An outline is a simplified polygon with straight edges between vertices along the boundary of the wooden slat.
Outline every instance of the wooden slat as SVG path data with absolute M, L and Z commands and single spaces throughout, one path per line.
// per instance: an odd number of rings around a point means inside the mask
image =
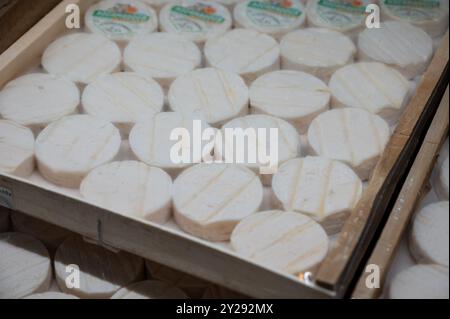
M 404 161 L 406 161 L 412 156 L 412 152 L 418 143 L 417 136 L 426 121 L 424 118 L 432 111 L 428 103 L 434 92 L 448 63 L 449 49 L 449 36 L 447 32 L 429 67 L 408 106 L 400 119 L 399 123 L 374 171 L 373 176 L 359 203 L 350 216 L 339 237 L 337 244 L 322 264 L 316 277 L 317 283 L 329 289 L 333 289 L 340 294 L 344 293 L 351 279 L 351 275 L 354 273 L 367 249 L 395 188 L 406 169 Z
M 438 157 L 440 149 L 448 134 L 449 124 L 449 89 L 448 86 L 446 92 L 422 146 L 400 193 L 393 209 L 374 250 L 366 265 L 377 265 L 380 270 L 380 282 L 384 283 L 390 266 L 396 254 L 398 248 L 415 210 L 420 202 L 420 200 L 426 192 L 429 179 Z M 365 285 L 367 273 L 363 273 L 353 293 L 353 298 L 363 299 L 374 298 L 378 298 L 384 287 L 370 289 Z

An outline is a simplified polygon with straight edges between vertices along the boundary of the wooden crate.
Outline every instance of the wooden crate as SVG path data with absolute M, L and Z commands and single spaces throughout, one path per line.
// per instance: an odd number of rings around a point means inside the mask
M 379 288 L 370 288 L 365 284 L 370 272 L 363 272 L 353 293 L 353 298 L 378 298 L 382 293 L 387 274 L 391 265 L 412 217 L 421 200 L 429 190 L 428 183 L 433 169 L 436 163 L 442 145 L 448 135 L 449 123 L 449 88 L 448 85 L 446 91 L 418 154 L 406 179 L 389 217 L 375 248 L 370 257 L 366 265 L 375 265 L 379 267 L 380 282 L 381 284 Z
M 372 179 L 361 201 L 346 223 L 337 243 L 319 269 L 314 283 L 307 283 L 293 276 L 278 272 L 245 260 L 218 244 L 213 244 L 193 237 L 170 227 L 159 225 L 114 213 L 91 205 L 69 192 L 62 192 L 57 188 L 38 184 L 28 179 L 23 179 L 12 176 L 0 175 L 0 191 L 10 196 L 14 208 L 27 214 L 68 229 L 95 240 L 101 244 L 112 246 L 158 262 L 253 297 L 264 298 L 319 298 L 342 297 L 346 291 L 364 252 L 377 227 L 384 210 L 383 206 L 389 201 L 395 187 L 406 171 L 405 162 L 418 142 L 417 138 L 423 130 L 427 119 L 435 112 L 430 103 L 438 93 L 441 74 L 448 62 L 448 33 L 443 41 L 411 102 L 407 107 L 396 130 L 379 162 Z M 39 64 L 41 55 L 50 42 L 66 31 L 65 24 L 65 6 L 70 3 L 78 4 L 83 13 L 95 0 L 72 0 L 63 2 L 3 54 L 0 58 L 0 87 L 22 73 Z

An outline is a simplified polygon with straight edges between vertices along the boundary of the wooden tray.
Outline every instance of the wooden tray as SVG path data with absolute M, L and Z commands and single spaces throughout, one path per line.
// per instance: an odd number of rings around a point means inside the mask
M 226 287 L 249 296 L 260 298 L 320 298 L 343 297 L 366 248 L 372 237 L 395 187 L 406 171 L 406 167 L 403 163 L 410 157 L 428 118 L 434 114 L 431 102 L 439 90 L 441 74 L 448 62 L 448 35 L 447 33 L 415 95 L 406 109 L 378 165 L 362 200 L 345 225 L 337 243 L 319 269 L 316 283 L 309 283 L 292 276 L 266 268 L 241 258 L 220 244 L 215 244 L 200 240 L 182 232 L 171 226 L 163 226 L 128 217 L 99 208 L 84 201 L 74 194 L 44 183 L 38 183 L 32 179 L 23 179 L 8 175 L 0 175 L 0 195 L 11 197 L 12 208 L 48 222 L 65 228 L 95 240 L 99 243 L 121 249 Z M 96 0 L 70 0 L 60 4 L 0 57 L 0 88 L 9 81 L 34 67 L 39 65 L 41 54 L 52 41 L 65 32 L 66 5 L 70 3 L 79 4 L 82 13 Z
M 449 88 L 448 85 L 446 91 L 423 143 L 403 186 L 385 226 L 373 252 L 368 260 L 367 265 L 377 265 L 380 270 L 380 282 L 381 284 L 379 288 L 368 288 L 366 285 L 366 280 L 369 273 L 365 273 L 361 276 L 353 293 L 353 298 L 378 298 L 382 292 L 384 287 L 384 283 L 391 264 L 396 254 L 398 248 L 413 215 L 421 199 L 428 192 L 429 188 L 428 184 L 431 173 L 436 163 L 442 145 L 448 135 L 449 123 Z

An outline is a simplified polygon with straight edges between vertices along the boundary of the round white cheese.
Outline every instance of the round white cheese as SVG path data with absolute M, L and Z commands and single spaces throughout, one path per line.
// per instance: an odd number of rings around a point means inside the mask
M 216 37 L 224 33 L 232 27 L 232 18 L 227 8 L 215 2 L 199 0 L 178 0 L 168 4 L 161 9 L 160 16 L 160 23 L 162 31 L 179 34 L 186 38 L 199 44 L 202 44 L 209 39 Z
M 252 109 L 252 113 L 260 113 L 274 116 L 280 118 L 289 122 L 298 130 L 299 134 L 305 134 L 311 121 L 319 114 L 329 109 L 330 95 L 327 85 L 317 78 L 309 74 L 303 72 L 283 70 L 268 73 L 260 77 L 253 82 L 250 87 L 250 104 Z
M 3 118 L 37 130 L 42 129 L 52 122 L 62 117 L 76 112 L 80 102 L 80 93 L 78 88 L 73 82 L 47 74 L 36 73 L 22 76 L 8 83 L 0 93 L 0 114 Z
M 309 26 L 325 28 L 335 30 L 344 33 L 353 38 L 365 27 L 366 14 L 365 10 L 367 5 L 374 2 L 373 0 L 363 0 L 359 1 L 345 0 L 310 0 L 307 4 L 307 22 Z
M 79 299 L 78 297 L 71 295 L 63 293 L 57 292 L 44 292 L 46 293 L 34 294 L 29 296 L 23 299 L 32 299 L 37 300 L 41 299 L 48 300 L 55 300 L 74 299 Z
M 249 99 L 248 92 L 248 88 L 241 77 L 231 72 L 212 68 L 206 68 L 193 71 L 176 79 L 170 88 L 168 98 L 171 110 L 185 114 L 200 113 L 206 120 L 210 124 L 217 127 L 233 118 L 244 115 L 248 113 L 248 103 Z
M 35 293 L 45 292 L 49 289 L 52 277 L 52 271 L 51 262 L 48 251 L 43 244 L 34 238 L 28 235 L 17 233 L 2 233 L 0 237 L 0 299 L 13 299 L 22 298 Z
M 449 202 L 447 201 L 430 204 L 421 209 L 414 219 L 410 236 L 410 246 L 411 252 L 417 261 L 427 263 L 431 263 L 440 264 L 447 267 L 449 266 Z
M 133 255 L 124 252 L 114 253 L 102 247 L 85 242 L 81 237 L 75 236 L 71 236 L 62 243 L 56 252 L 54 264 L 56 278 L 59 286 L 62 292 L 75 295 L 80 298 L 98 299 L 101 298 L 109 298 L 116 293 L 119 289 L 139 280 L 143 278 L 144 264 L 142 259 Z M 79 287 L 70 288 L 74 282 L 73 277 L 75 273 L 79 275 Z M 79 272 L 74 272 L 70 265 L 77 265 Z
M 185 168 L 197 163 L 202 162 L 203 152 L 210 154 L 214 147 L 214 136 L 211 137 L 210 142 L 201 140 L 201 152 L 195 152 L 195 147 L 194 143 L 200 142 L 193 139 L 199 134 L 198 138 L 201 138 L 202 133 L 209 125 L 194 114 L 186 115 L 176 112 L 164 112 L 158 114 L 149 120 L 138 123 L 132 130 L 129 139 L 130 146 L 132 151 L 139 160 L 146 163 L 151 166 L 159 167 L 165 170 L 172 176 L 176 176 Z M 179 139 L 171 139 L 176 131 L 181 129 L 190 134 L 188 142 L 182 137 Z M 173 149 L 176 149 L 177 145 L 180 145 L 179 149 L 188 154 L 188 158 L 173 158 Z
M 449 157 L 448 154 L 445 160 L 444 160 L 439 168 L 439 173 L 437 179 L 434 184 L 434 188 L 440 200 L 449 200 Z
M 311 124 L 308 131 L 308 144 L 310 148 L 310 154 L 327 157 L 331 159 L 339 160 L 347 164 L 354 169 L 354 170 L 362 180 L 368 180 L 390 137 L 390 130 L 387 122 L 380 117 L 363 110 L 354 108 L 342 108 L 328 111 L 319 115 Z
M 102 0 L 89 8 L 85 15 L 85 24 L 88 31 L 93 33 L 97 33 L 121 44 L 125 44 L 136 36 L 150 33 L 155 31 L 158 27 L 158 18 L 154 9 L 140 1 L 130 0 Z
M 350 107 L 364 109 L 383 118 L 391 125 L 396 124 L 408 101 L 409 94 L 411 87 L 411 83 L 396 70 L 381 63 L 371 62 L 363 62 L 345 66 L 334 73 L 329 82 L 332 98 L 331 106 L 335 108 Z
M 14 231 L 30 235 L 39 240 L 44 244 L 49 251 L 52 256 L 59 246 L 71 233 L 67 230 L 62 228 L 55 225 L 50 224 L 43 221 L 19 212 L 14 211 L 11 215 L 12 229 L 13 227 Z
M 9 230 L 10 222 L 10 215 L 9 210 L 0 206 L 0 233 L 6 232 Z
M 251 84 L 257 77 L 268 72 L 280 69 L 280 49 L 276 40 L 268 35 L 254 30 L 246 29 L 235 29 L 206 42 L 204 50 L 207 65 L 239 74 L 243 77 L 247 84 Z
M 197 45 L 190 41 L 176 34 L 162 32 L 139 37 L 131 41 L 124 51 L 124 64 L 126 70 L 137 72 L 153 78 L 160 83 L 163 88 L 167 91 L 174 80 L 178 77 L 190 72 L 201 65 L 202 61 L 202 54 Z
M 82 180 L 87 174 L 92 169 L 113 160 L 118 153 L 121 145 L 121 140 L 119 131 L 113 125 L 106 121 L 87 115 L 76 115 L 65 117 L 58 121 L 51 124 L 41 132 L 36 141 L 35 151 L 39 170 L 43 177 L 57 185 L 72 188 L 78 188 Z
M 172 182 L 170 176 L 159 168 L 151 167 L 143 163 L 132 161 L 125 161 L 123 162 L 115 162 L 98 167 L 90 172 L 82 182 L 80 187 L 80 191 L 83 197 L 90 202 L 110 210 L 126 215 L 144 219 L 159 223 L 163 223 L 167 222 L 170 216 L 172 188 Z
M 264 266 L 295 275 L 301 272 L 314 269 L 325 257 L 328 251 L 329 240 L 327 235 L 321 226 L 312 219 L 304 215 L 298 213 L 278 211 L 265 211 L 253 215 L 240 222 L 232 233 L 231 240 L 232 248 L 240 255 Z
M 26 177 L 30 175 L 34 169 L 34 152 L 35 142 L 33 133 L 30 129 L 10 121 L 0 120 L 0 172 L 19 176 Z
M 63 77 L 80 84 L 87 84 L 92 82 L 100 75 L 120 71 L 122 57 L 121 52 L 117 44 L 98 34 L 80 33 L 74 33 L 62 37 L 51 43 L 44 53 L 42 59 L 42 65 L 48 73 Z
M 248 169 L 240 165 L 224 164 L 200 164 L 184 171 L 174 182 L 174 210 L 176 223 L 185 231 L 195 236 L 212 241 L 228 241 L 235 226 L 244 218 L 258 211 L 262 203 L 263 197 L 263 188 L 258 176 Z
M 351 39 L 339 32 L 323 28 L 309 28 L 307 29 L 294 31 L 284 36 L 280 42 L 281 56 L 281 69 L 302 71 L 314 75 L 327 82 L 333 73 L 339 68 L 353 62 L 356 48 Z
M 216 143 L 215 153 L 217 157 L 222 159 L 228 163 L 243 164 L 260 174 L 264 185 L 269 186 L 271 185 L 272 176 L 278 166 L 290 159 L 295 158 L 301 155 L 300 143 L 300 139 L 299 135 L 294 127 L 286 121 L 272 116 L 264 115 L 248 115 L 248 116 L 235 119 L 224 125 L 221 130 L 222 138 L 222 143 Z M 248 140 L 252 138 L 254 143 L 249 144 L 246 140 L 245 148 L 241 149 L 241 144 L 238 138 L 238 131 L 247 132 Z M 265 151 L 269 162 L 265 158 L 260 156 L 261 151 Z M 275 159 L 275 153 L 277 151 L 276 162 L 270 162 L 270 159 Z M 256 137 L 254 140 L 252 136 Z
M 162 88 L 156 81 L 149 77 L 135 73 L 121 72 L 101 76 L 95 81 L 88 85 L 84 90 L 82 98 L 82 105 L 84 113 L 88 114 L 113 123 L 121 132 L 123 136 L 127 136 L 135 123 L 141 120 L 151 118 L 157 113 L 162 111 L 164 104 L 164 94 Z
M 209 283 L 201 279 L 176 270 L 159 264 L 146 259 L 145 263 L 148 274 L 151 278 L 168 283 L 181 289 L 188 294 L 190 298 L 198 299 L 202 296 Z
M 382 15 L 385 20 L 398 20 L 410 23 L 421 28 L 433 37 L 438 37 L 444 33 L 448 29 L 449 11 L 449 4 L 448 0 L 420 1 L 415 0 L 397 1 L 382 0 L 380 3 L 381 11 Z
M 423 73 L 426 69 L 433 55 L 433 41 L 429 35 L 419 28 L 406 23 L 394 21 L 388 21 L 381 24 L 380 28 L 366 29 L 358 35 L 358 58 L 362 61 L 366 60 L 382 62 L 399 70 L 406 78 L 411 79 Z
M 322 225 L 329 235 L 339 232 L 345 221 L 360 199 L 362 194 L 362 183 L 358 176 L 346 165 L 340 162 L 321 157 L 305 157 L 291 160 L 283 164 L 273 178 L 272 185 L 275 199 L 275 203 L 280 203 L 283 209 L 287 211 L 302 213 L 310 217 Z
M 110 299 L 188 299 L 187 295 L 183 291 L 176 287 L 166 283 L 159 281 L 151 280 L 135 283 L 129 286 L 121 289 L 114 294 Z
M 396 275 L 390 285 L 388 296 L 391 299 L 449 299 L 449 269 L 438 265 L 416 265 L 408 268 Z
M 235 26 L 241 28 L 253 29 L 265 33 L 269 34 L 276 38 L 279 38 L 288 32 L 300 27 L 305 23 L 306 17 L 306 12 L 300 0 L 279 1 L 265 0 L 249 0 L 238 3 L 235 7 L 234 12 Z

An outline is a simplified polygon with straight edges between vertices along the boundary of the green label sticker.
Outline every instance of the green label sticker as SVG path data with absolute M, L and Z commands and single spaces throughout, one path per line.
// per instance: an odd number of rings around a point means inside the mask
M 221 24 L 225 22 L 225 18 L 219 15 L 215 14 L 215 8 L 211 6 L 203 5 L 201 6 L 194 6 L 188 7 L 178 6 L 174 6 L 171 8 L 171 12 L 183 15 L 189 17 L 202 20 L 203 21 L 211 23 Z
M 356 5 L 354 4 L 358 2 L 352 1 L 344 1 L 320 0 L 318 3 L 319 6 L 321 6 L 336 10 L 338 10 L 350 13 L 360 14 L 364 14 L 366 9 L 366 6 L 361 2 L 360 4 Z
M 299 17 L 302 13 L 299 9 L 292 7 L 283 6 L 283 1 L 269 1 L 265 2 L 261 1 L 250 1 L 248 5 L 249 8 L 271 12 L 276 14 L 294 17 Z
M 386 8 L 390 10 L 391 14 L 414 23 L 415 22 L 422 22 L 440 18 L 445 12 L 441 9 L 441 1 L 435 0 L 384 0 L 383 4 L 384 4 Z
M 96 10 L 93 15 L 95 17 L 99 18 L 124 21 L 136 23 L 144 23 L 150 20 L 150 16 L 140 13 L 123 13 L 115 12 L 107 10 Z
M 386 0 L 384 1 L 385 5 L 399 6 L 403 6 L 419 8 L 439 8 L 441 4 L 440 1 L 434 0 Z

